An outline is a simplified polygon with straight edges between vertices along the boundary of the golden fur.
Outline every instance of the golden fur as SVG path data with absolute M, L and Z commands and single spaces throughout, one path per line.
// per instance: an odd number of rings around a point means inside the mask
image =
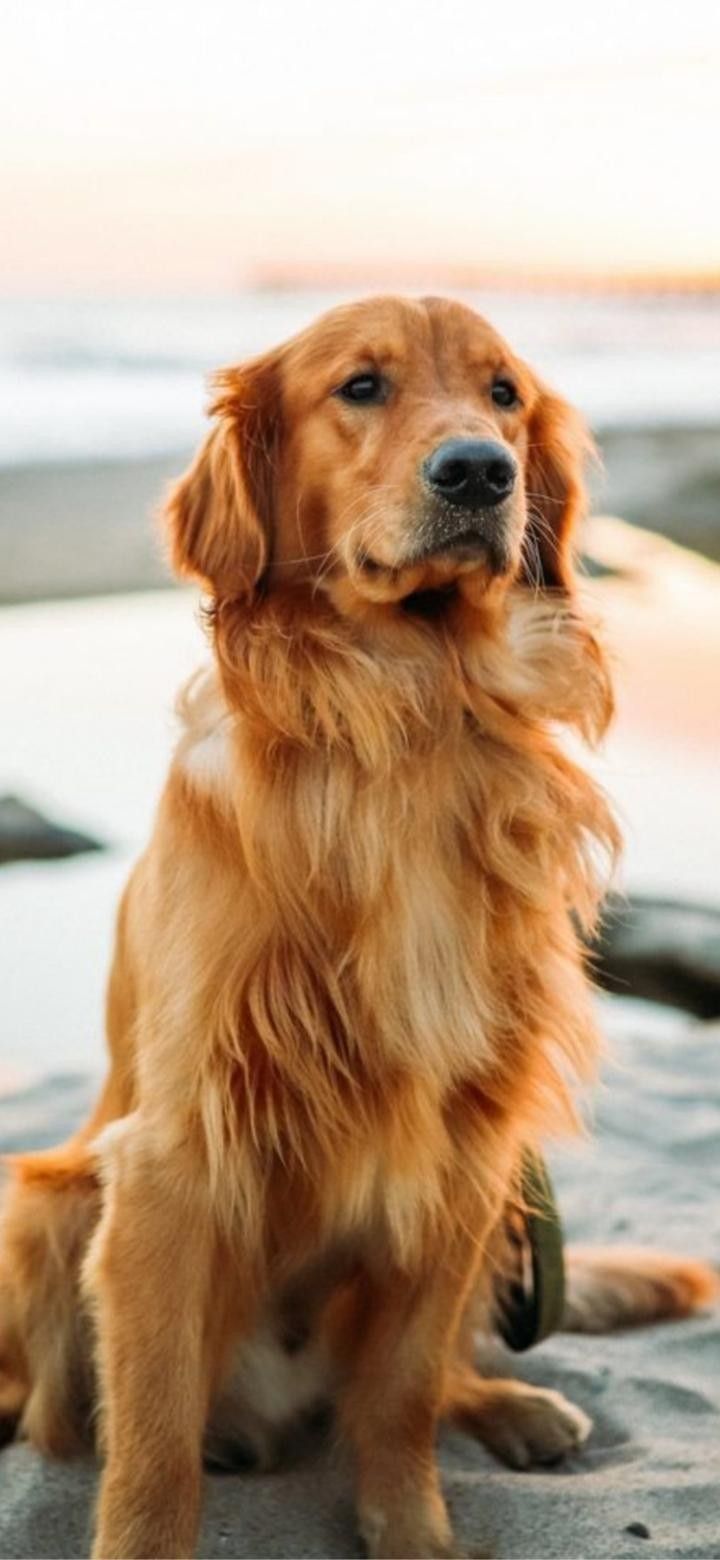
M 454 303 L 376 300 L 335 311 L 285 347 L 219 377 L 213 431 L 166 506 L 173 562 L 206 586 L 215 666 L 184 693 L 181 737 L 149 845 L 122 900 L 108 1001 L 109 1077 L 93 1119 L 61 1150 L 18 1158 L 3 1220 L 0 1409 L 47 1451 L 68 1452 L 83 1438 L 94 1394 L 86 1299 L 94 1312 L 105 1462 L 95 1552 L 99 1557 L 191 1554 L 200 1504 L 201 1442 L 221 1462 L 244 1435 L 266 1456 L 274 1429 L 330 1391 L 356 1455 L 360 1523 L 371 1555 L 412 1556 L 454 1552 L 432 1452 L 437 1418 L 448 1414 L 519 1466 L 567 1451 L 587 1434 L 586 1418 L 553 1393 L 479 1378 L 469 1365 L 471 1308 L 490 1286 L 506 1202 L 517 1197 L 522 1149 L 572 1120 L 571 1081 L 592 1070 L 597 1041 L 575 923 L 591 927 L 618 838 L 603 796 L 562 745 L 563 726 L 595 739 L 612 708 L 604 656 L 573 592 L 572 550 L 587 442 L 579 421 L 476 315 Z M 493 569 L 482 551 L 416 549 L 430 510 L 417 471 L 430 448 L 456 434 L 493 439 L 512 452 L 522 479 L 500 517 L 505 563 Z M 350 406 L 336 392 L 347 378 L 372 368 L 390 387 L 382 405 Z M 710 1292 L 701 1269 L 684 1268 L 655 1310 L 682 1311 Z M 621 1275 L 623 1321 L 656 1304 L 652 1273 L 633 1314 L 632 1277 Z M 490 395 L 497 374 L 512 378 L 520 404 L 502 410 Z M 294 1328 L 306 1348 L 281 1348 Z

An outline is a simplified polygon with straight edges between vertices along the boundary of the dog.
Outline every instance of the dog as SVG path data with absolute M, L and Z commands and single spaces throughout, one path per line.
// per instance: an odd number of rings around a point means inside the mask
M 563 730 L 596 740 L 613 709 L 606 655 L 576 593 L 573 553 L 589 440 L 580 419 L 474 312 L 454 301 L 377 298 L 336 309 L 282 347 L 217 376 L 211 433 L 166 502 L 165 522 L 175 569 L 203 585 L 214 661 L 181 698 L 181 733 L 149 847 L 134 870 L 120 907 L 106 1012 L 111 1071 L 90 1121 L 61 1149 L 16 1157 L 3 1213 L 0 1280 L 0 1413 L 47 1453 L 66 1455 L 82 1444 L 96 1418 L 105 1459 L 94 1552 L 99 1557 L 176 1557 L 194 1552 L 204 1459 L 230 1465 L 248 1449 L 267 1462 L 292 1426 L 328 1398 L 354 1453 L 359 1528 L 371 1557 L 445 1556 L 457 1553 L 433 1455 L 437 1421 L 449 1417 L 515 1466 L 554 1460 L 583 1443 L 590 1423 L 556 1392 L 479 1376 L 471 1359 L 474 1324 L 490 1325 L 495 1276 L 505 1263 L 506 1210 L 522 1203 L 522 1157 L 548 1133 L 573 1126 L 573 1080 L 591 1074 L 598 1042 L 579 929 L 592 927 L 619 839 L 603 794 L 567 752 Z M 643 1253 L 570 1255 L 566 1325 L 594 1329 L 687 1313 L 714 1293 L 714 1278 L 702 1265 Z

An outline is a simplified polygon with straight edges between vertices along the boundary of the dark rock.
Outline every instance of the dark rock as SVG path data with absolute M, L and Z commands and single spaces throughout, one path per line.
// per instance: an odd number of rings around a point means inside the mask
M 0 797 L 0 864 L 23 860 L 41 860 L 62 858 L 103 848 L 98 840 L 79 832 L 53 823 L 36 810 L 14 795 L 7 794 Z
M 645 1539 L 649 1539 L 651 1535 L 649 1528 L 643 1522 L 635 1521 L 628 1524 L 625 1528 L 625 1532 L 634 1536 Z
M 591 966 L 596 977 L 606 989 L 618 995 L 640 997 L 682 1008 L 698 1017 L 707 1019 L 720 1016 L 720 909 L 692 903 L 638 896 L 610 896 L 606 904 L 599 938 L 591 947 Z

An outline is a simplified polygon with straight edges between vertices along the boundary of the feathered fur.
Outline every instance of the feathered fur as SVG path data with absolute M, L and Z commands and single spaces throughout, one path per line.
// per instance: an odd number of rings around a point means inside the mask
M 334 313 L 285 348 L 220 377 L 214 431 L 169 498 L 166 514 L 175 566 L 205 582 L 215 666 L 184 693 L 181 735 L 152 838 L 123 899 L 107 1006 L 111 1074 L 93 1118 L 66 1148 L 17 1160 L 2 1234 L 6 1402 L 40 1446 L 64 1451 L 74 1444 L 88 1407 L 87 1307 L 96 1315 L 95 1361 L 107 1456 L 95 1553 L 104 1556 L 188 1554 L 197 1528 L 202 1433 L 216 1462 L 246 1433 L 265 1454 L 267 1425 L 332 1390 L 357 1457 L 360 1523 L 372 1555 L 450 1554 L 453 1543 L 431 1452 L 435 1422 L 443 1412 L 460 1419 L 501 1455 L 520 1464 L 578 1445 L 589 1423 L 555 1394 L 477 1378 L 466 1362 L 475 1295 L 488 1297 L 506 1202 L 516 1196 L 523 1148 L 573 1121 L 572 1081 L 592 1071 L 597 1038 L 575 921 L 592 926 L 618 839 L 603 793 L 567 753 L 562 728 L 596 739 L 612 710 L 605 657 L 573 594 L 572 533 L 581 506 L 584 438 L 577 419 L 478 318 L 456 305 L 376 300 Z M 421 478 L 427 449 L 458 426 L 509 449 L 520 477 L 512 498 L 491 517 L 497 568 L 479 545 L 446 542 L 450 521 Z M 343 404 L 337 385 L 369 360 L 382 364 L 389 389 L 372 413 Z M 500 415 L 489 393 L 500 370 L 518 383 L 518 406 Z M 286 1340 L 311 1336 L 293 1388 Z

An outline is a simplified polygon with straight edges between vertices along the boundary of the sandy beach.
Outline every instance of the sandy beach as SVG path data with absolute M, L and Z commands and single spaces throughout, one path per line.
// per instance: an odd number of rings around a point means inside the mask
M 567 1241 L 698 1259 L 718 1273 L 718 1302 L 676 1323 L 605 1335 L 555 1333 L 524 1355 L 476 1337 L 476 1365 L 483 1377 L 523 1379 L 576 1403 L 592 1423 L 563 1462 L 513 1471 L 460 1431 L 439 1428 L 438 1466 L 458 1551 L 466 1560 L 720 1560 L 720 5 L 10 4 L 4 10 L 0 251 L 0 1216 L 12 1154 L 52 1148 L 83 1129 L 106 1078 L 105 1001 L 124 887 L 145 851 L 180 731 L 178 697 L 227 626 L 228 656 L 263 663 L 262 623 L 201 598 L 198 580 L 236 597 L 257 555 L 261 597 L 313 564 L 318 597 L 345 546 L 375 595 L 388 594 L 403 563 L 520 549 L 541 611 L 509 617 L 505 649 L 479 630 L 466 646 L 467 604 L 445 589 L 411 591 L 406 643 L 442 627 L 461 636 L 438 658 L 399 672 L 387 814 L 383 765 L 360 788 L 349 834 L 324 875 L 335 819 L 348 820 L 351 741 L 322 789 L 301 774 L 294 829 L 282 739 L 272 744 L 267 794 L 278 810 L 253 823 L 258 790 L 253 699 L 240 666 L 233 684 L 244 704 L 179 760 L 222 793 L 227 752 L 250 764 L 239 839 L 209 837 L 187 864 L 203 900 L 203 941 L 169 845 L 158 873 L 140 874 L 140 916 L 120 916 L 130 979 L 114 981 L 109 1004 L 144 1059 L 138 1107 L 173 1041 L 189 1079 L 186 1117 L 157 1124 L 152 1146 L 180 1138 L 191 1152 L 200 1095 L 213 1159 L 250 1073 L 249 1130 L 260 1184 L 285 1214 L 297 1190 L 293 1159 L 311 1164 L 305 1130 L 272 1108 L 277 1070 L 270 1041 L 295 1056 L 302 1098 L 318 992 L 328 998 L 329 972 L 294 968 L 304 891 L 339 910 L 329 939 L 310 928 L 301 949 L 338 966 L 330 974 L 370 1018 L 382 1007 L 398 1070 L 436 1068 L 409 1094 L 447 1179 L 454 1135 L 453 1088 L 493 1131 L 503 1078 L 516 1061 L 519 1110 L 570 1067 L 576 1013 L 537 1037 L 547 990 L 570 1002 L 564 936 L 577 924 L 601 1040 L 596 1076 L 577 1085 L 579 1130 L 573 1141 L 542 1143 Z M 92 1391 L 97 1360 L 63 1382 L 52 1272 L 36 1312 L 9 1320 L 8 1262 L 21 1260 L 0 1217 L 0 1560 L 85 1560 L 93 1547 L 107 1393 Z M 273 1472 L 207 1472 L 197 1560 L 363 1560 L 351 1452 L 319 1403 Z M 142 1456 L 125 1482 L 110 1475 L 106 1548 L 167 1551 L 183 1481 L 195 1485 L 178 1396 L 193 1370 L 165 1371 L 153 1406 L 146 1393 Z M 384 1161 L 368 1171 L 347 1144 L 348 1194 L 332 1185 L 349 1246 L 388 1181 L 389 1260 L 411 1265 L 411 1222 L 432 1200 L 433 1168 L 409 1166 L 400 1088 Z M 127 1281 L 114 1185 L 96 1188 L 110 1234 L 97 1274 L 138 1319 L 145 1306 L 149 1381 L 179 1311 L 183 1265 L 194 1275 L 180 1196 L 159 1300 L 138 1267 Z M 389 1455 L 360 1498 L 369 1548 L 390 1552 L 419 1471 L 391 1455 L 422 1424 L 411 1392 L 398 1418 L 381 1363 L 368 1421 Z M 539 692 L 593 726 L 598 702 L 577 653 L 564 654 L 580 617 L 609 659 L 615 717 L 597 750 L 544 713 Z M 598 817 L 564 755 L 605 792 L 622 840 L 596 924 L 586 928 L 571 835 L 590 869 L 601 849 Z M 333 722 L 377 735 L 390 635 L 367 608 L 352 618 L 367 677 Z M 241 1210 L 258 1203 L 230 1156 L 221 1201 L 239 1318 L 259 1286 Z M 97 1453 L 45 1459 L 47 1396 L 75 1390 L 95 1415 Z M 181 959 L 195 991 L 194 959 L 211 991 L 198 1009 L 219 1031 L 231 1072 L 222 1086 L 204 1037 L 187 1037 L 187 1011 L 162 981 Z M 232 850 L 248 851 L 259 910 L 247 962 L 233 944 Z M 165 963 L 142 894 L 175 910 L 179 934 Z M 275 681 L 285 693 L 294 675 L 298 721 L 308 710 L 302 635 Z M 286 1398 L 275 1365 L 261 1353 L 249 1393 L 277 1407 Z M 290 1293 L 284 1344 L 307 1381 L 309 1342 Z M 387 893 L 378 997 L 363 998 L 377 946 L 374 894 Z M 559 1299 L 558 1265 L 532 1257 L 536 1302 Z M 480 963 L 496 952 L 500 972 L 471 972 L 475 883 L 480 904 Z M 245 1021 L 272 1030 L 257 1082 Z M 442 752 L 405 722 L 438 709 Z M 151 1227 L 150 1205 L 135 1197 L 136 1256 Z M 122 1388 L 136 1352 L 114 1326 Z M 533 1407 L 527 1455 L 551 1454 Z M 358 1312 L 358 1348 L 375 1343 L 371 1306 Z M 131 1413 L 117 1416 L 123 1459 L 137 1439 Z M 515 1029 L 502 1022 L 502 984 L 516 986 Z M 300 1193 L 296 1239 L 311 1231 L 313 1211 Z M 39 1326 L 49 1338 L 48 1375 L 36 1370 Z M 373 1072 L 374 1034 L 350 1036 Z M 78 1279 L 77 1339 L 92 1336 Z M 163 528 L 169 492 L 198 458 Z M 549 1052 L 521 1078 L 532 1039 Z M 463 676 L 483 683 L 454 710 Z M 173 578 L 167 554 L 186 559 L 187 578 Z M 223 1296 L 203 1330 L 219 1337 Z M 123 1122 L 109 1127 L 123 1168 Z

